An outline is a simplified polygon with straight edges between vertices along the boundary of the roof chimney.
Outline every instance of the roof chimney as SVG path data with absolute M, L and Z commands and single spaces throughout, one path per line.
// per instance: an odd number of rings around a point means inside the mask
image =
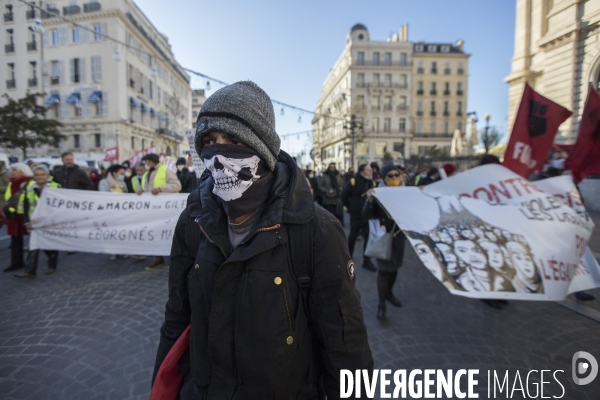
M 399 32 L 399 37 L 401 42 L 407 42 L 408 40 L 408 24 L 404 24 L 406 25 L 402 25 Z

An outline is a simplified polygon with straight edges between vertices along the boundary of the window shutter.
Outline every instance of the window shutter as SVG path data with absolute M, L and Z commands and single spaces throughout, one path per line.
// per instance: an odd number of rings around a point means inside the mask
M 64 45 L 68 44 L 68 28 L 66 27 L 61 27 L 59 30 L 59 43 L 60 45 Z
M 75 70 L 74 59 L 69 59 L 69 63 L 70 67 L 69 66 L 70 72 L 70 83 L 74 83 L 75 77 Z
M 90 95 L 94 92 L 85 91 L 80 93 L 81 96 L 82 114 L 83 117 L 88 117 L 92 115 L 92 103 L 89 102 L 89 99 Z
M 102 114 L 103 116 L 107 116 L 108 114 L 108 108 L 107 97 L 107 93 L 108 92 L 104 91 L 102 93 Z
M 96 81 L 100 82 L 101 80 L 102 82 L 102 57 L 100 56 L 96 56 Z
M 79 69 L 80 79 L 80 83 L 85 83 L 86 79 L 86 59 L 84 58 L 79 58 Z
M 82 43 L 86 43 L 90 41 L 90 33 L 89 29 L 91 29 L 90 24 L 82 24 L 83 28 L 81 29 L 80 30 L 80 42 Z
M 50 85 L 49 76 L 49 62 L 45 61 L 43 64 L 42 69 L 42 77 L 44 86 L 47 87 Z
M 58 72 L 59 72 L 58 76 L 59 80 L 59 84 L 64 84 L 66 83 L 64 73 L 64 60 L 59 60 L 58 63 Z
M 69 96 L 68 92 L 67 94 L 63 94 L 59 97 L 61 98 L 60 103 L 60 117 L 63 118 L 70 118 L 70 104 L 66 103 Z

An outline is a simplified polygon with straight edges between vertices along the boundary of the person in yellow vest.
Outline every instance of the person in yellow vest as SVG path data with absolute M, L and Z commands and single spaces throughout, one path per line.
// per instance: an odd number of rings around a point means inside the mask
M 175 173 L 167 168 L 165 165 L 161 165 L 158 155 L 154 154 L 147 154 L 142 158 L 146 171 L 142 178 L 142 186 L 137 190 L 137 194 L 140 195 L 144 192 L 149 192 L 155 195 L 162 193 L 179 193 L 181 189 L 181 184 Z M 165 265 L 164 256 L 157 256 L 150 265 L 146 267 L 146 270 L 155 270 Z
M 143 163 L 140 163 L 135 166 L 135 171 L 136 175 L 132 176 L 131 179 L 131 183 L 133 191 L 137 193 L 141 188 L 142 186 L 142 179 L 146 171 L 145 167 Z
M 42 163 L 33 168 L 34 179 L 28 183 L 24 203 L 24 208 L 25 224 L 28 231 L 32 229 L 30 224 L 31 218 L 40 199 L 42 192 L 45 188 L 61 188 L 60 184 L 53 182 L 50 176 L 48 167 Z M 40 250 L 31 250 L 25 268 L 25 272 L 14 275 L 18 278 L 35 278 L 36 276 Z M 53 274 L 56 270 L 59 252 L 55 250 L 45 250 L 48 260 L 48 267 L 45 274 Z
M 4 199 L 7 204 L 10 201 L 13 205 L 7 214 L 7 232 L 11 237 L 11 264 L 2 271 L 6 272 L 10 272 L 24 267 L 24 260 L 23 251 L 24 237 L 27 233 L 24 223 L 24 202 L 27 183 L 32 179 L 33 173 L 28 165 L 23 163 L 17 163 L 10 166 L 10 172 L 9 183 L 5 193 Z

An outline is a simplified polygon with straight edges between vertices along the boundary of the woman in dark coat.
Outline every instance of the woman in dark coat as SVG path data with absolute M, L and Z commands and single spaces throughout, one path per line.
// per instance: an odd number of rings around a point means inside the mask
M 402 307 L 401 303 L 394 295 L 392 289 L 397 277 L 397 271 L 402 266 L 405 249 L 405 240 L 404 235 L 394 221 L 390 218 L 385 210 L 375 201 L 371 189 L 368 193 L 368 200 L 365 204 L 362 214 L 364 218 L 370 219 L 377 218 L 385 227 L 387 232 L 393 232 L 395 235 L 393 239 L 391 260 L 388 261 L 384 260 L 376 259 L 378 270 L 377 284 L 379 297 L 379 303 L 377 317 L 379 320 L 386 318 L 386 300 L 396 307 Z M 403 181 L 401 170 L 391 162 L 387 162 L 382 165 L 381 172 L 385 186 L 401 186 Z

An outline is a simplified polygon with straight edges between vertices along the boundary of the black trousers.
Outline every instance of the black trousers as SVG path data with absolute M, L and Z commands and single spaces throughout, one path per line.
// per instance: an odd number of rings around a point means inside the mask
M 38 265 L 40 250 L 31 250 L 29 254 L 25 268 L 25 272 L 30 273 L 36 275 Z M 58 257 L 59 252 L 51 250 L 44 250 L 48 258 L 48 269 L 56 269 L 57 265 Z
M 11 236 L 11 262 L 10 266 L 24 266 L 24 257 L 23 250 L 24 236 Z
M 348 239 L 348 245 L 351 257 L 353 257 L 354 247 L 359 234 L 363 236 L 364 242 L 363 251 L 366 250 L 368 240 L 369 236 L 369 224 L 368 219 L 363 219 L 362 216 L 354 214 L 350 214 L 350 233 Z M 364 262 L 368 263 L 370 262 L 370 258 L 364 255 Z

